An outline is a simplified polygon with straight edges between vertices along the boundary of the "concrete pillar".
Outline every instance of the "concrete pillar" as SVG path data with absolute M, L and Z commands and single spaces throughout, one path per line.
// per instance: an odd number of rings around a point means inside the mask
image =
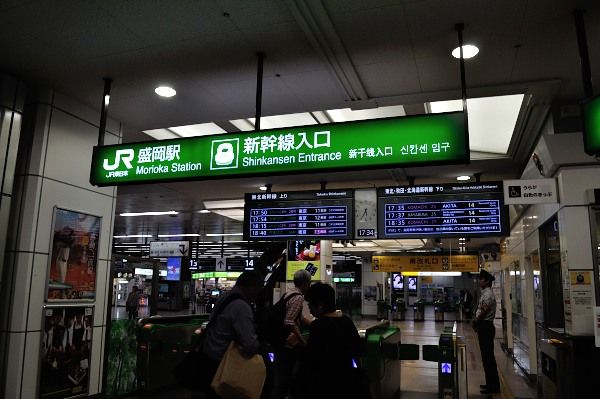
M 97 142 L 98 135 L 99 113 L 51 90 L 41 90 L 29 94 L 23 117 L 22 143 L 17 160 L 18 170 L 10 216 L 11 220 L 5 267 L 7 271 L 6 289 L 1 292 L 5 318 L 2 331 L 5 354 L 4 360 L 8 366 L 3 376 L 2 396 L 8 398 L 37 398 L 43 324 L 43 310 L 46 303 L 46 288 L 53 233 L 52 219 L 55 207 L 96 215 L 102 218 L 101 230 L 97 246 L 96 293 L 93 305 L 92 345 L 89 368 L 89 396 L 101 392 L 105 330 L 107 314 L 107 298 L 114 212 L 117 188 L 100 188 L 89 185 L 90 162 L 93 147 Z M 105 137 L 105 144 L 118 144 L 121 139 L 121 125 L 109 120 Z

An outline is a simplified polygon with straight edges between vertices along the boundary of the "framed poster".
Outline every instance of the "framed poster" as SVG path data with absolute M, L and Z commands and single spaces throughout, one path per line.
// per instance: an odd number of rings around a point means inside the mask
M 46 399 L 60 399 L 86 395 L 89 391 L 89 378 L 90 358 L 92 342 L 93 305 L 68 305 L 48 305 L 44 307 L 42 325 L 42 341 L 40 347 L 40 372 L 38 388 L 38 397 Z
M 81 212 L 63 209 L 55 207 L 53 215 L 48 274 L 47 279 L 46 298 L 48 302 L 59 301 L 94 301 L 96 293 L 96 285 L 98 246 L 101 227 L 101 217 Z

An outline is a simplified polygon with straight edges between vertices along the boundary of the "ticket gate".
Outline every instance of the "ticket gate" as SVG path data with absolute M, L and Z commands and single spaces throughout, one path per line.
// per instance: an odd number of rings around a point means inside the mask
M 152 393 L 158 390 L 173 386 L 177 383 L 170 371 L 181 362 L 184 356 L 192 350 L 196 345 L 202 330 L 208 320 L 209 315 L 190 315 L 188 316 L 156 316 L 142 319 L 138 322 L 137 373 L 138 392 L 143 395 Z
M 467 398 L 468 393 L 467 374 L 466 345 L 464 339 L 456 335 L 456 323 L 451 327 L 446 327 L 440 336 L 439 345 L 423 345 L 423 360 L 437 362 L 438 364 L 438 395 L 439 399 L 454 399 L 458 398 L 462 399 Z
M 401 376 L 400 360 L 419 360 L 419 345 L 401 344 L 401 333 L 399 328 L 391 326 L 387 321 L 371 327 L 365 330 L 359 330 L 359 333 L 363 339 L 364 347 L 364 355 L 361 360 L 361 364 L 368 376 L 371 384 L 371 392 L 374 399 L 390 399 L 398 397 L 400 392 Z

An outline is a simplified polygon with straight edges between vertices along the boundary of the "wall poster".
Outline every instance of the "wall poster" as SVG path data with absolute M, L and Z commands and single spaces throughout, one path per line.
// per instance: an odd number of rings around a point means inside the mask
M 101 224 L 101 217 L 96 216 L 76 211 L 68 210 L 55 207 L 54 211 L 49 262 L 50 263 L 47 280 L 47 298 L 48 302 L 57 301 L 78 301 L 85 300 L 94 301 L 96 293 L 96 284 L 98 247 Z
M 316 240 L 307 240 L 303 241 L 288 241 L 288 247 L 287 251 L 288 255 L 286 280 L 291 281 L 293 280 L 294 273 L 299 270 L 307 270 L 312 276 L 312 281 L 319 281 L 321 277 L 320 246 L 320 241 Z
M 38 397 L 46 399 L 57 399 L 68 398 L 87 394 L 89 390 L 89 373 L 92 338 L 93 305 L 51 305 L 44 307 L 42 326 L 42 342 L 40 348 L 40 357 L 41 361 Z

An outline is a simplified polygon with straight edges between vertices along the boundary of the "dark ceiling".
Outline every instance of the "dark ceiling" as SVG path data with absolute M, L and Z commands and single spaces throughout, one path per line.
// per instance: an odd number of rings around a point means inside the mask
M 229 131 L 236 130 L 227 120 L 255 116 L 256 52 L 265 52 L 263 116 L 349 107 L 358 109 L 387 105 L 404 105 L 409 115 L 428 101 L 460 98 L 459 66 L 449 52 L 458 45 L 454 24 L 465 22 L 465 42 L 477 44 L 480 54 L 465 63 L 470 96 L 526 93 L 530 101 L 521 113 L 520 121 L 528 111 L 528 124 L 519 124 L 515 136 L 520 144 L 503 159 L 475 161 L 468 165 L 309 176 L 299 176 L 127 187 L 119 189 L 117 212 L 166 208 L 191 212 L 202 207 L 203 199 L 237 198 L 267 182 L 288 189 L 317 188 L 318 180 L 327 180 L 337 186 L 364 187 L 405 182 L 409 175 L 421 180 L 450 181 L 458 174 L 483 172 L 485 180 L 518 177 L 552 102 L 577 102 L 583 97 L 579 68 L 579 59 L 572 12 L 576 7 L 584 8 L 593 78 L 600 81 L 600 32 L 600 1 L 520 0 L 288 0 L 280 1 L 222 0 L 124 1 L 120 0 L 3 0 L 0 4 L 0 42 L 3 52 L 0 68 L 32 82 L 53 88 L 99 110 L 104 76 L 114 79 L 109 115 L 123 123 L 126 142 L 148 139 L 141 130 L 215 121 Z M 117 218 L 115 234 L 135 233 L 144 225 L 154 225 L 155 219 Z M 182 217 L 156 220 L 167 230 L 197 231 L 197 219 Z M 158 84 L 169 84 L 178 91 L 176 98 L 158 98 L 153 91 Z M 209 229 L 239 229 L 239 223 L 215 217 Z

